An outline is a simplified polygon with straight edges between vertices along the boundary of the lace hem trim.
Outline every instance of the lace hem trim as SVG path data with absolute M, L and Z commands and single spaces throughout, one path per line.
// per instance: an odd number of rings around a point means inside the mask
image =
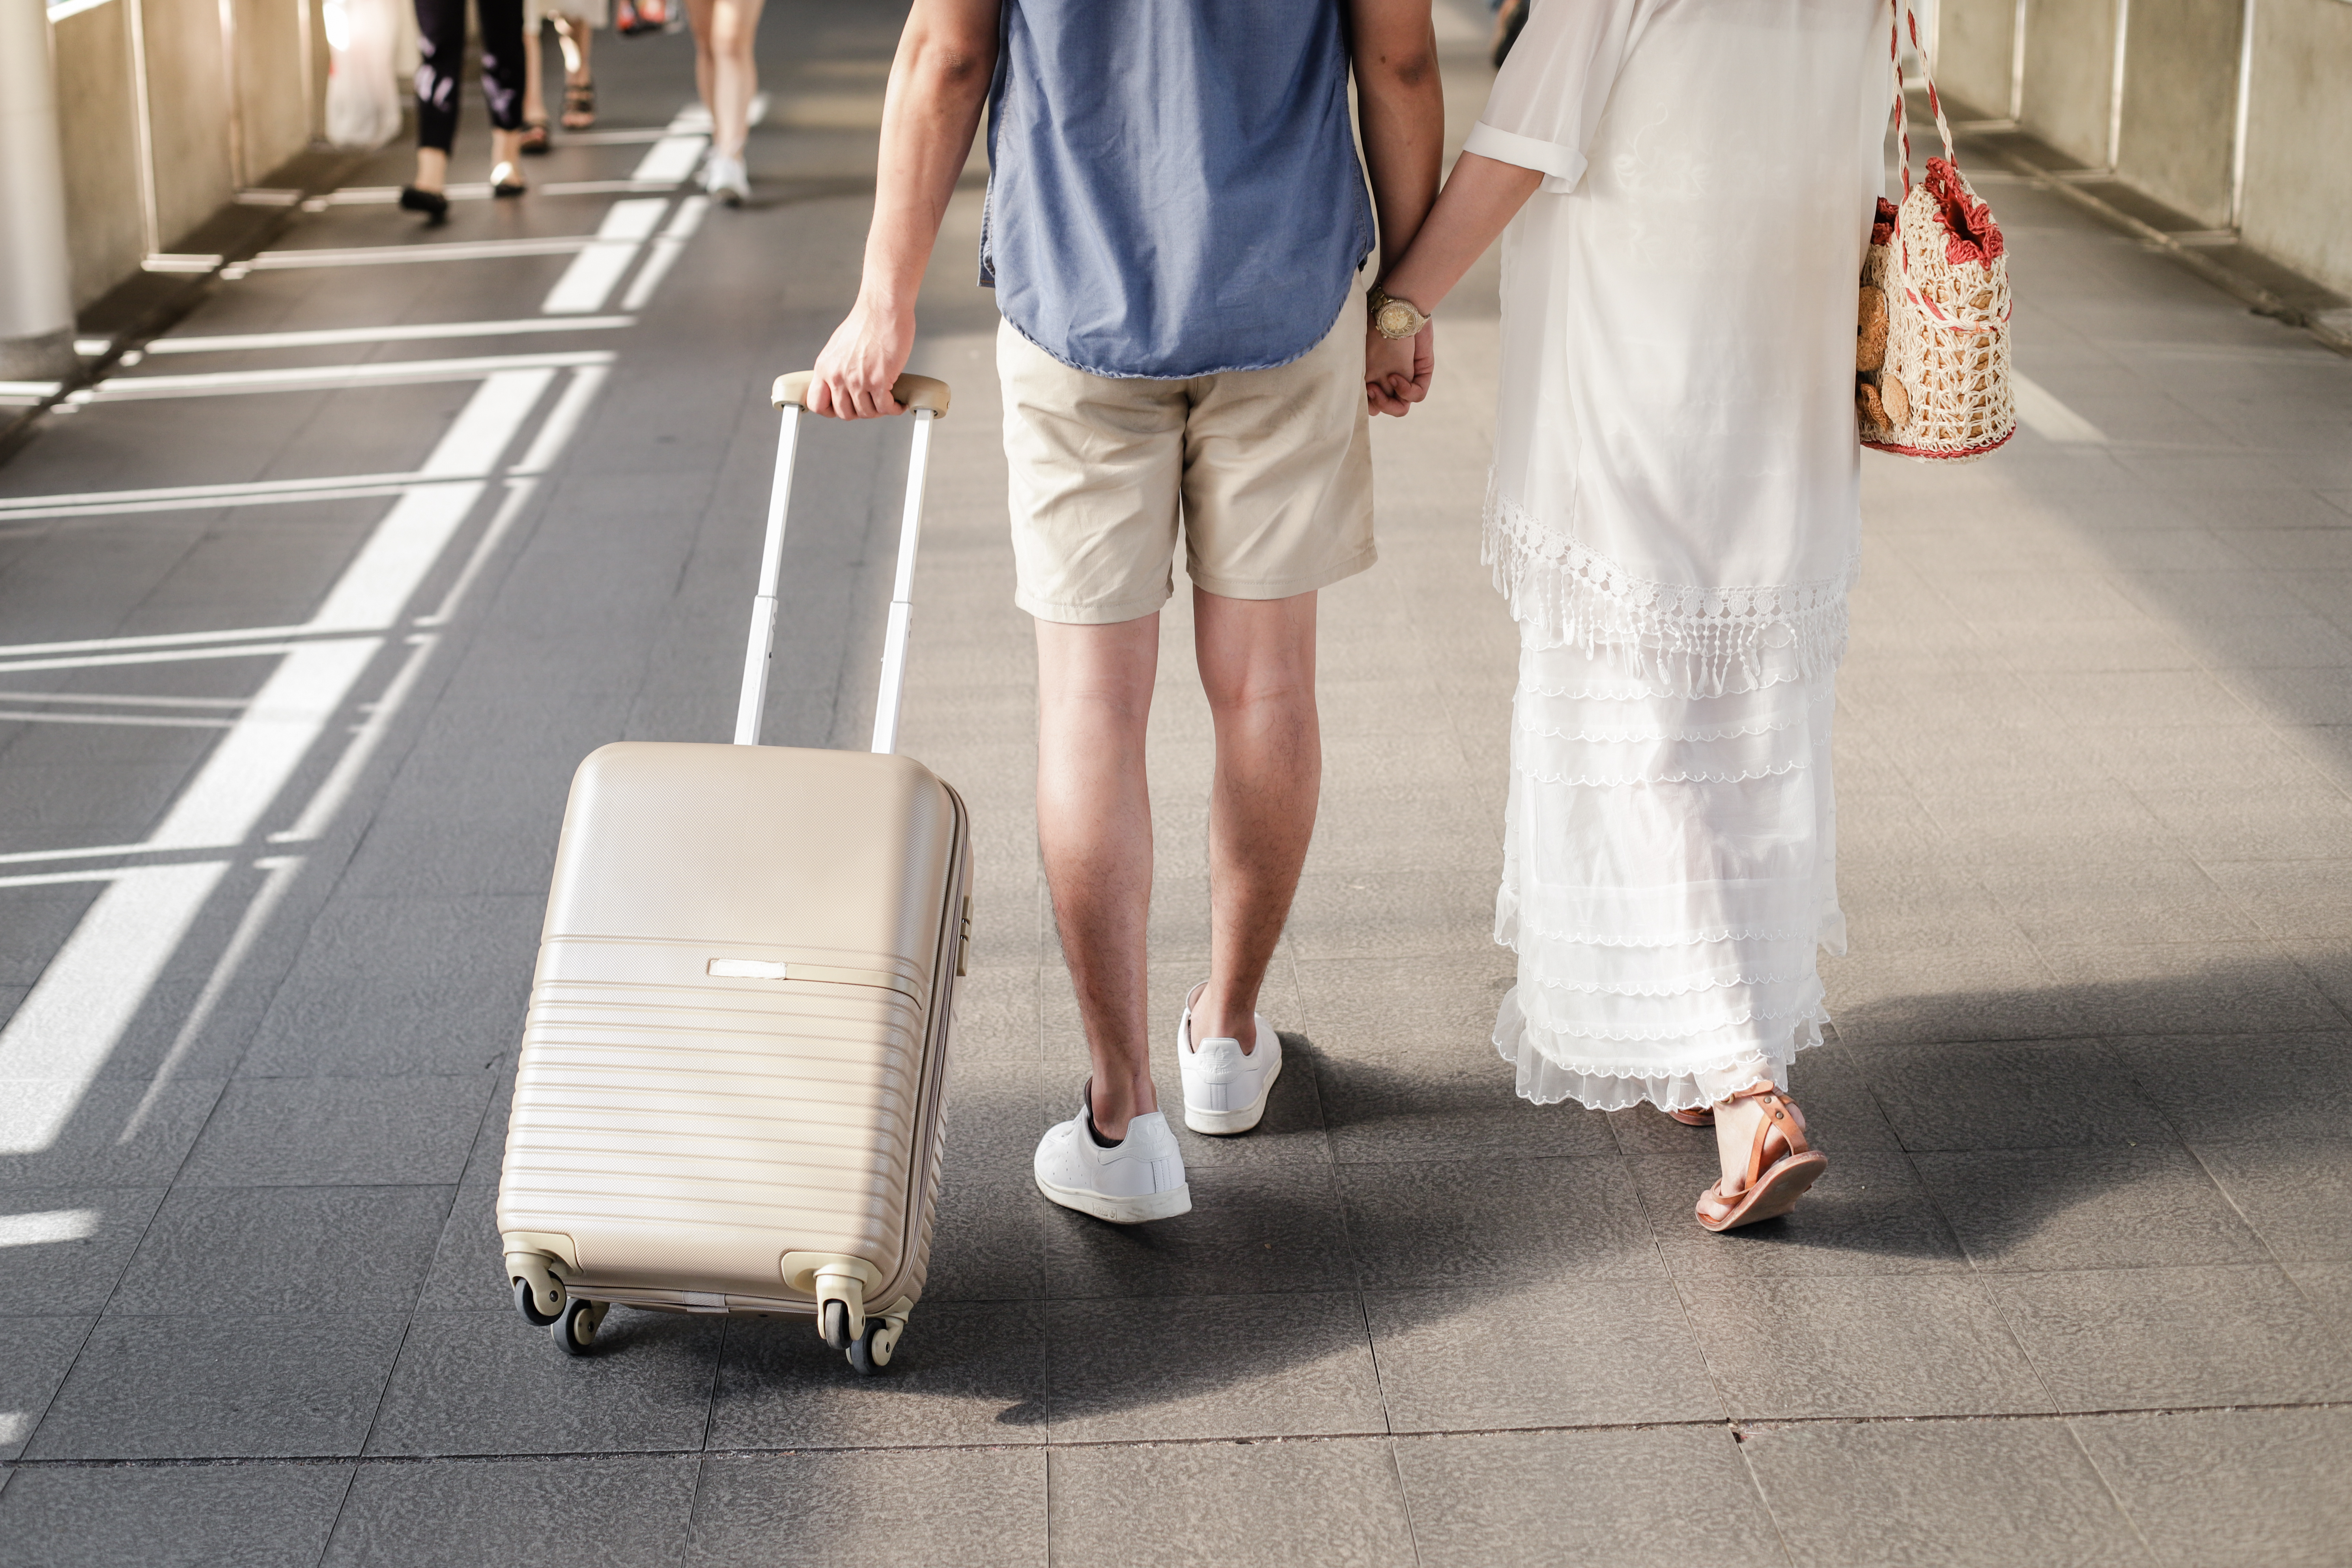
M 1515 769 L 1524 778 L 1548 784 L 1598 788 L 1623 787 L 1639 784 L 1694 783 L 1723 784 L 1755 781 L 1807 770 L 1807 763 L 1793 760 L 1777 765 L 1733 771 L 1682 771 L 1662 773 L 1637 773 L 1610 776 L 1556 773 L 1523 766 Z
M 1519 899 L 1511 896 L 1508 920 L 1515 931 L 1507 937 L 1500 933 L 1498 919 L 1497 943 L 1518 952 L 1517 933 L 1522 931 L 1538 939 L 1607 948 L 1658 949 L 1733 942 L 1779 942 L 1819 940 L 1818 929 L 1814 932 L 1726 927 L 1703 928 L 1697 931 L 1667 936 L 1629 936 L 1622 933 L 1564 930 L 1536 925 L 1518 914 Z
M 1822 1030 L 1832 1020 L 1825 1008 L 1817 1007 L 1793 1029 L 1788 1042 L 1769 1047 L 1748 1047 L 1731 1056 L 1701 1066 L 1661 1071 L 1653 1064 L 1559 1063 L 1530 1040 L 1528 1027 L 1508 1006 L 1499 1019 L 1492 1039 L 1500 1057 L 1517 1067 L 1520 1096 L 1540 1105 L 1572 1100 L 1588 1108 L 1607 1112 L 1646 1101 L 1664 1110 L 1700 1109 L 1714 1102 L 1699 1079 L 1744 1071 L 1760 1061 L 1785 1088 L 1788 1066 L 1798 1053 L 1824 1044 Z
M 1681 729 L 1668 729 L 1657 726 L 1610 729 L 1583 726 L 1573 728 L 1527 721 L 1517 724 L 1517 732 L 1528 736 L 1598 744 L 1674 743 L 1713 742 L 1785 732 L 1797 727 L 1803 721 L 1759 719 L 1752 721 Z
M 1588 995 L 1607 995 L 1633 998 L 1656 999 L 1688 995 L 1734 986 L 1796 984 L 1812 977 L 1812 970 L 1787 974 L 1741 973 L 1736 975 L 1668 985 L 1613 985 L 1598 983 L 1582 983 L 1555 978 L 1520 979 L 1519 985 L 1534 984 L 1542 989 L 1564 991 Z
M 1847 594 L 1855 575 L 1854 563 L 1834 577 L 1790 584 L 1735 587 L 1661 584 L 1635 578 L 1615 563 L 1542 523 L 1496 489 L 1491 473 L 1482 535 L 1482 562 L 1488 564 L 1515 619 L 1536 626 L 1560 644 L 1579 646 L 1590 658 L 1606 652 L 1637 676 L 1659 675 L 1698 695 L 1720 695 L 1735 672 L 1752 684 L 1763 679 L 1759 650 L 1790 649 L 1801 679 L 1833 668 L 1843 653 L 1848 627 Z
M 1746 1008 L 1727 1016 L 1682 1025 L 1672 1029 L 1623 1033 L 1588 1032 L 1556 1024 L 1535 1025 L 1530 1021 L 1523 1022 L 1523 1032 L 1532 1036 L 1539 1029 L 1544 1035 L 1591 1045 L 1654 1045 L 1660 1042 L 1685 1039 L 1697 1033 L 1757 1025 L 1772 1026 L 1790 1019 L 1801 1019 L 1823 1011 L 1817 998 L 1795 1007 L 1778 1010 Z

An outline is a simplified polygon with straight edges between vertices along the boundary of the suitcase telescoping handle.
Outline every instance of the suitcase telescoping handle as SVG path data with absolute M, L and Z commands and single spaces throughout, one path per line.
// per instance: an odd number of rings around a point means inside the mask
M 919 542 L 931 421 L 947 414 L 951 397 L 947 383 L 930 377 L 904 374 L 893 384 L 892 395 L 915 419 L 893 593 L 886 631 L 882 676 L 870 750 L 877 754 L 895 752 L 911 610 L 911 585 Z M 740 745 L 756 744 L 771 663 L 782 543 L 799 430 L 813 372 L 798 372 L 777 378 L 771 399 L 782 414 L 782 426 L 733 742 Z

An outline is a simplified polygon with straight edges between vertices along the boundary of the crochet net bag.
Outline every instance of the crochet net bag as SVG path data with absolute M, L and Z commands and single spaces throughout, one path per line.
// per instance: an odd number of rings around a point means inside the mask
M 1859 303 L 1856 403 L 1862 445 L 1919 459 L 1966 461 L 1981 457 L 2011 439 L 2016 425 L 2009 338 L 2011 310 L 2003 237 L 1991 214 L 1956 167 L 1951 134 L 1931 79 L 1927 89 L 1946 155 L 1929 159 L 1924 181 L 1912 184 L 1906 110 L 1901 86 L 1898 30 L 1892 40 L 1898 58 L 1895 104 L 1903 153 L 1905 198 L 1899 208 L 1882 199 L 1865 258 Z M 1903 9 L 1917 47 L 1916 18 L 1906 0 Z

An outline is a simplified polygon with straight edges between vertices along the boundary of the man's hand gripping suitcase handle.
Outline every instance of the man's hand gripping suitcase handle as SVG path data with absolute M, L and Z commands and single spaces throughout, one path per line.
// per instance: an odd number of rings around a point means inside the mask
M 916 416 L 901 533 L 882 662 L 883 668 L 871 748 L 877 754 L 895 752 L 911 609 L 911 585 L 919 534 L 931 422 L 948 412 L 951 395 L 948 384 L 931 377 L 902 374 L 892 385 L 892 397 Z M 756 745 L 772 653 L 782 550 L 799 427 L 814 372 L 797 372 L 777 378 L 771 396 L 782 419 L 734 736 L 735 744 Z
M 895 380 L 890 392 L 902 411 L 927 411 L 936 416 L 944 416 L 949 411 L 950 393 L 948 384 L 936 378 L 904 373 Z M 772 401 L 779 410 L 789 406 L 806 409 L 808 392 L 816 372 L 807 371 L 780 375 L 772 385 Z

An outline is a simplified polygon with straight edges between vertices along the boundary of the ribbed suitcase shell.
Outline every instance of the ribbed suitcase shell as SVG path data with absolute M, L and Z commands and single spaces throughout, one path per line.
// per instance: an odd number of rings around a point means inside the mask
M 971 879 L 969 819 L 957 794 L 919 763 L 897 755 L 716 744 L 623 742 L 593 752 L 578 769 L 568 803 L 520 1061 L 496 1215 L 509 1250 L 556 1251 L 575 1296 L 701 1311 L 815 1312 L 814 1297 L 785 1287 L 781 1262 L 787 1252 L 838 1253 L 871 1263 L 882 1279 L 866 1298 L 870 1311 L 913 1305 L 926 1271 L 944 1130 L 941 1098 Z

